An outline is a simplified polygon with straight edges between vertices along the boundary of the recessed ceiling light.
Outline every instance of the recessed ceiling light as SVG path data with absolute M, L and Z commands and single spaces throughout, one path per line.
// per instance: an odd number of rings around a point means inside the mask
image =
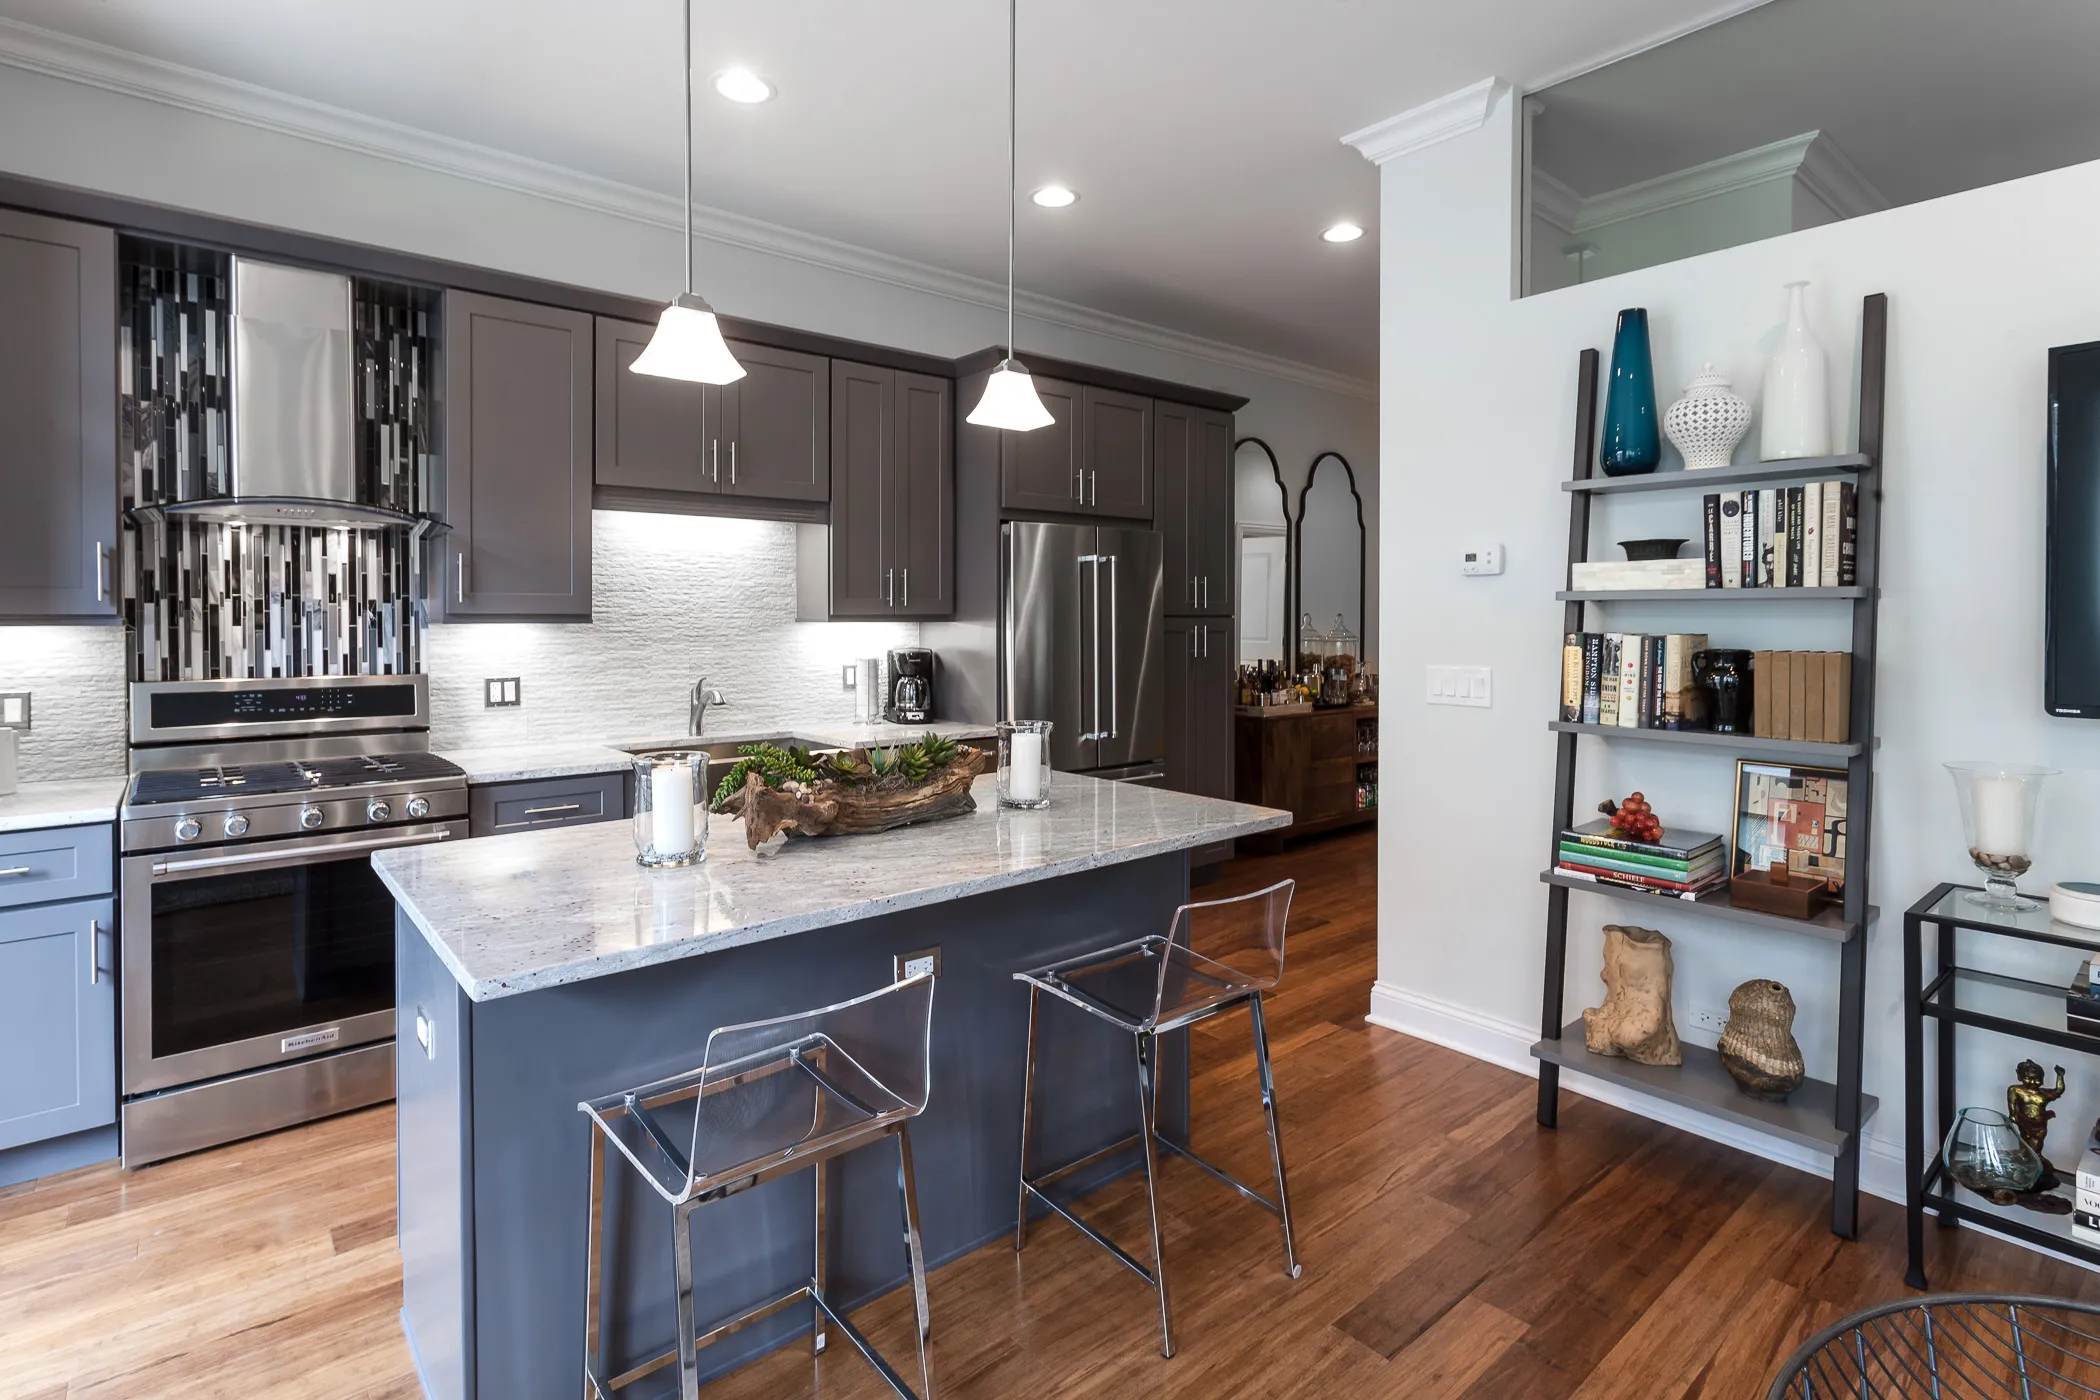
M 1079 196 L 1067 187 L 1053 183 L 1041 187 L 1033 191 L 1031 197 L 1033 202 L 1039 206 L 1047 208 L 1063 208 L 1074 204 Z
M 739 67 L 722 72 L 715 77 L 714 85 L 718 93 L 729 100 L 745 104 L 762 103 L 774 96 L 774 88 L 761 78 L 747 69 Z
M 1342 221 L 1334 224 L 1325 230 L 1321 235 L 1324 240 L 1333 243 L 1345 243 L 1354 241 L 1362 237 L 1364 230 L 1356 224 L 1346 221 Z

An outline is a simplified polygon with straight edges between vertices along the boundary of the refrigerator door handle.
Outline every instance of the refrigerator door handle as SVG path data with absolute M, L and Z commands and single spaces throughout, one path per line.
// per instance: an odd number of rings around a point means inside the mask
M 1118 582 L 1118 555 L 1112 554 L 1105 557 L 1109 567 L 1110 589 L 1110 713 L 1108 739 L 1119 738 L 1119 691 L 1117 661 L 1120 645 Z
M 1081 555 L 1076 559 L 1083 585 L 1086 571 L 1091 567 L 1093 574 L 1092 603 L 1092 624 L 1089 638 L 1082 641 L 1082 650 L 1091 645 L 1091 667 L 1077 668 L 1083 672 L 1091 670 L 1093 688 L 1090 727 L 1078 735 L 1080 742 L 1092 742 L 1102 737 L 1100 731 L 1100 628 L 1099 555 Z M 1080 705 L 1084 712 L 1087 698 L 1083 681 L 1080 690 Z

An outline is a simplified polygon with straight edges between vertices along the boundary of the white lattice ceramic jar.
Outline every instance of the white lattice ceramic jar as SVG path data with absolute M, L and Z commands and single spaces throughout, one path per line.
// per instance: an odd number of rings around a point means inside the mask
M 1748 430 L 1753 412 L 1749 401 L 1733 392 L 1728 380 L 1716 373 L 1710 361 L 1688 386 L 1683 396 L 1668 408 L 1663 425 L 1669 440 L 1681 451 L 1688 470 L 1730 466 L 1734 450 Z

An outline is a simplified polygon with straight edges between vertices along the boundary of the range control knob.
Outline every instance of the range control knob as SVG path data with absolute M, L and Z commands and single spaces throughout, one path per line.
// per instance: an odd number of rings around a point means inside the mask
M 406 815 L 410 818 L 419 820 L 427 817 L 430 812 L 430 805 L 427 799 L 421 796 L 412 796 L 407 799 L 405 806 Z
M 226 814 L 224 821 L 224 834 L 229 837 L 239 837 L 245 835 L 250 827 L 249 817 L 237 812 Z
M 174 834 L 179 841 L 193 841 L 199 836 L 201 828 L 198 820 L 191 816 L 185 816 L 178 819 L 174 829 Z
M 301 810 L 299 817 L 300 826 L 304 829 L 311 830 L 321 827 L 325 819 L 324 813 L 319 807 L 307 806 Z
M 384 822 L 390 820 L 392 816 L 391 805 L 385 800 L 376 798 L 369 801 L 367 809 L 367 818 L 369 822 Z

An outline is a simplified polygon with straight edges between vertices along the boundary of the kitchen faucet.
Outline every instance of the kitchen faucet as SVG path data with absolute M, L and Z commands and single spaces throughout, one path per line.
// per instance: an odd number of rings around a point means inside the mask
M 708 708 L 727 705 L 726 698 L 719 689 L 709 688 L 706 677 L 701 677 L 692 688 L 689 718 L 690 733 L 696 738 L 704 734 L 705 715 Z

